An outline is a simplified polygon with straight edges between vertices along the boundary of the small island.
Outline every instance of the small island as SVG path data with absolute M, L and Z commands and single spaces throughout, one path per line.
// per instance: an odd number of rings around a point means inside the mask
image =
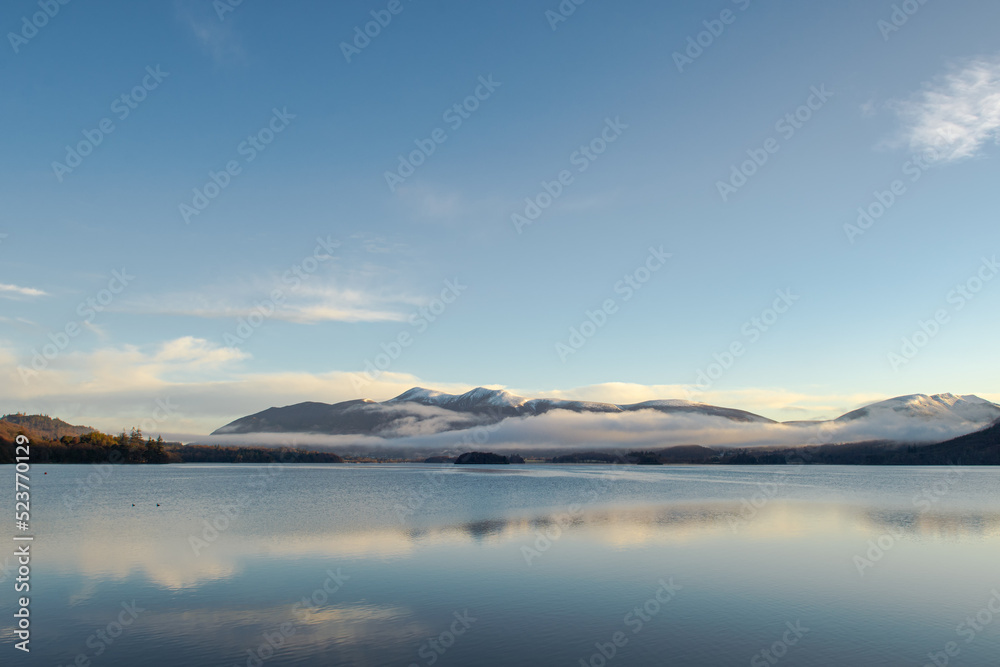
M 496 454 L 491 452 L 487 453 L 481 452 L 467 452 L 459 456 L 455 461 L 455 465 L 472 464 L 476 465 L 497 464 L 524 464 L 524 459 L 515 453 L 508 457 Z

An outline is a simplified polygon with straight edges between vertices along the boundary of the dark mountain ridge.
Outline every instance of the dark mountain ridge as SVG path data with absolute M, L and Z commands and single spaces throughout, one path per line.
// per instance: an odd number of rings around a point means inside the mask
M 774 424 L 778 422 L 746 411 L 678 400 L 655 400 L 621 405 L 593 402 L 550 399 L 525 399 L 501 390 L 478 388 L 460 395 L 452 395 L 417 387 L 381 403 L 364 398 L 333 404 L 306 402 L 278 408 L 274 407 L 236 420 L 214 431 L 212 435 L 260 433 L 316 433 L 332 435 L 381 435 L 393 438 L 400 423 L 410 424 L 433 418 L 439 420 L 440 431 L 494 423 L 510 417 L 533 417 L 558 409 L 579 413 L 622 413 L 649 410 L 670 414 L 692 414 L 722 418 L 736 422 Z

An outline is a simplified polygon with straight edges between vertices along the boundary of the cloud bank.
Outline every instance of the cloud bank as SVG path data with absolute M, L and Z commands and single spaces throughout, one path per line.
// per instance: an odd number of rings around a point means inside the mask
M 455 453 L 477 449 L 501 451 L 655 449 L 681 445 L 698 445 L 710 447 L 749 447 L 772 446 L 784 447 L 879 440 L 914 442 L 938 442 L 976 430 L 977 426 L 966 422 L 921 422 L 898 415 L 867 421 L 797 425 L 733 422 L 724 418 L 687 414 L 666 414 L 652 410 L 624 413 L 579 413 L 557 410 L 539 416 L 507 419 L 495 425 L 485 420 L 474 428 L 437 434 L 429 432 L 434 422 L 397 429 L 393 434 L 401 437 L 385 438 L 350 436 L 326 436 L 314 434 L 256 434 L 202 438 L 199 442 L 215 444 L 296 445 L 326 446 L 341 452 L 364 452 L 380 448 Z

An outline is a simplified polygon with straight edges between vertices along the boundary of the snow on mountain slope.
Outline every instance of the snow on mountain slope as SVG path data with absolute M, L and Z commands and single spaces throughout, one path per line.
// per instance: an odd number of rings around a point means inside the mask
M 593 412 L 597 413 L 622 412 L 621 408 L 616 405 L 598 402 L 552 399 L 531 399 L 522 406 L 527 414 L 538 415 L 554 410 L 564 410 L 574 412 Z
M 448 406 L 455 406 L 451 409 L 462 409 L 467 406 L 501 408 L 509 407 L 515 408 L 524 404 L 527 399 L 512 394 L 504 390 L 492 390 L 480 387 L 456 397 L 447 403 Z
M 538 415 L 555 410 L 563 410 L 580 413 L 611 413 L 650 410 L 666 413 L 687 413 L 726 418 L 734 421 L 772 423 L 772 420 L 745 411 L 719 407 L 677 399 L 653 400 L 635 404 L 619 405 L 595 402 L 551 399 L 526 399 L 503 390 L 488 389 L 480 387 L 460 395 L 453 395 L 423 388 L 415 387 L 383 404 L 397 404 L 410 402 L 441 407 L 446 409 L 460 411 L 492 411 L 510 415 L 525 416 Z
M 368 436 L 391 439 L 456 434 L 471 428 L 503 423 L 509 443 L 568 441 L 584 443 L 597 437 L 602 443 L 637 437 L 636 433 L 647 433 L 650 444 L 698 443 L 727 446 L 766 444 L 794 445 L 879 440 L 902 442 L 935 442 L 970 433 L 1000 420 L 1000 406 L 972 395 L 956 396 L 951 394 L 899 396 L 852 411 L 834 420 L 779 423 L 747 411 L 679 400 L 654 400 L 622 405 L 584 401 L 549 399 L 527 399 L 499 389 L 477 388 L 459 395 L 416 387 L 382 403 L 362 399 L 335 404 L 307 403 L 269 409 L 234 421 L 214 432 L 218 436 L 261 433 L 303 433 Z
M 916 394 L 889 399 L 849 412 L 834 421 L 843 423 L 863 419 L 875 420 L 892 417 L 904 417 L 928 421 L 970 422 L 980 424 L 988 424 L 1000 418 L 1000 406 L 973 395 L 957 396 L 949 393 L 932 395 Z
M 438 391 L 419 387 L 414 387 L 396 397 L 384 402 L 386 403 L 409 402 L 415 402 L 427 405 L 438 405 L 443 401 L 454 397 L 453 395 Z
M 409 402 L 438 406 L 458 411 L 495 409 L 500 408 L 518 408 L 528 400 L 504 390 L 494 390 L 480 387 L 460 395 L 455 395 L 418 387 L 415 387 L 392 399 L 388 400 L 384 404 L 391 404 Z

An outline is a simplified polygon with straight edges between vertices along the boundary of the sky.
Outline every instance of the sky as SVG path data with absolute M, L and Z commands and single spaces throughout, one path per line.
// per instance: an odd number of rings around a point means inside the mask
M 533 397 L 583 398 L 619 403 L 676 397 L 745 409 L 779 420 L 829 418 L 881 398 L 916 393 L 975 394 L 998 402 L 1000 233 L 997 224 L 1000 166 L 1000 4 L 983 0 L 811 3 L 747 0 L 686 3 L 517 0 L 467 2 L 421 0 L 265 3 L 258 0 L 105 2 L 15 0 L 0 9 L 5 147 L 0 158 L 0 410 L 48 414 L 110 431 L 137 424 L 169 438 L 203 434 L 245 414 L 301 401 L 386 400 L 415 385 L 455 392 L 486 385 Z

